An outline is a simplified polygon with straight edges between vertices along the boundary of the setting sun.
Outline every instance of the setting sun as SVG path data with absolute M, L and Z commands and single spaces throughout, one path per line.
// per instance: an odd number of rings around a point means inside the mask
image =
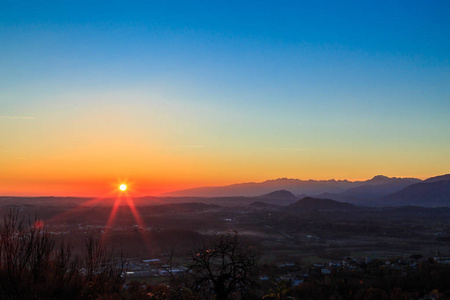
M 125 191 L 127 188 L 127 186 L 125 184 L 121 184 L 119 187 L 119 188 L 121 191 Z

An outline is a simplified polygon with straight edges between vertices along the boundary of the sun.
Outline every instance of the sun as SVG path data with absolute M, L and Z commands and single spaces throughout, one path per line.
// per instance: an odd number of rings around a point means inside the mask
M 119 187 L 119 188 L 121 191 L 125 191 L 127 189 L 127 185 L 125 184 L 121 184 Z

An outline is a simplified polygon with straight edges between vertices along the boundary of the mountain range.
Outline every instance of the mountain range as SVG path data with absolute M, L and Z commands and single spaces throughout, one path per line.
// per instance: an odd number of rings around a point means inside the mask
M 431 207 L 450 206 L 450 180 L 442 180 L 438 181 L 427 181 L 411 185 L 400 191 L 390 194 L 382 200 L 387 204 L 398 206 L 409 205 L 413 205 Z
M 283 178 L 273 180 L 269 180 L 259 183 L 253 182 L 236 184 L 224 186 L 202 187 L 176 191 L 163 194 L 160 196 L 183 197 L 189 196 L 194 197 L 218 197 L 241 196 L 245 196 L 252 197 L 270 193 L 277 190 L 287 190 L 297 195 L 305 194 L 312 195 L 317 195 L 326 192 L 339 193 L 363 183 L 364 182 L 353 182 L 346 180 L 306 180 Z
M 291 179 L 284 178 L 257 183 L 247 183 L 216 187 L 206 187 L 173 192 L 160 196 L 151 196 L 135 198 L 133 200 L 136 206 L 165 205 L 172 203 L 186 203 L 193 202 L 218 205 L 228 207 L 246 206 L 251 205 L 255 207 L 274 206 L 285 206 L 293 209 L 300 206 L 304 208 L 313 207 L 320 209 L 328 208 L 333 209 L 349 208 L 349 204 L 357 206 L 375 206 L 379 207 L 394 206 L 450 207 L 450 174 L 425 179 L 388 177 L 379 175 L 365 181 L 331 180 L 322 181 Z M 0 206 L 28 205 L 47 206 L 57 205 L 70 206 L 112 206 L 115 202 L 114 198 L 98 199 L 67 197 L 12 197 L 2 196 L 0 200 Z
M 416 178 L 406 178 L 390 177 L 379 175 L 365 181 L 331 180 L 305 180 L 283 178 L 256 183 L 244 183 L 225 186 L 209 187 L 203 187 L 167 193 L 163 196 L 190 197 L 216 197 L 233 198 L 237 196 L 256 197 L 261 198 L 268 197 L 272 200 L 279 198 L 281 206 L 293 200 L 292 196 L 297 199 L 308 197 L 323 198 L 365 206 L 392 206 L 415 205 L 432 207 L 437 206 L 450 206 L 450 174 L 428 178 L 423 181 Z M 291 192 L 291 196 L 285 192 Z

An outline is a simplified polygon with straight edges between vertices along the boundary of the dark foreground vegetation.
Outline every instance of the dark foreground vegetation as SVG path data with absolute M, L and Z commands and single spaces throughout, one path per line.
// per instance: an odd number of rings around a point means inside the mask
M 122 274 L 124 260 L 114 259 L 113 252 L 104 248 L 100 242 L 92 237 L 86 238 L 84 251 L 82 255 L 74 255 L 71 246 L 63 241 L 58 241 L 48 232 L 39 219 L 35 218 L 32 222 L 19 219 L 17 212 L 11 210 L 5 216 L 0 228 L 0 299 L 96 299 L 103 295 L 119 295 L 124 281 Z
M 281 207 L 227 208 L 194 205 L 180 208 L 175 206 L 144 208 L 140 211 L 149 227 L 138 228 L 126 214 L 118 215 L 116 226 L 107 232 L 105 227 L 95 224 L 103 222 L 98 216 L 103 214 L 103 207 L 80 212 L 75 216 L 78 223 L 70 224 L 70 215 L 61 223 L 29 218 L 23 214 L 31 211 L 24 208 L 7 211 L 0 225 L 0 299 L 450 299 L 450 266 L 442 256 L 449 256 L 444 253 L 422 254 L 424 249 L 450 249 L 447 239 L 448 227 L 448 212 L 444 210 L 414 208 L 371 210 L 287 210 Z M 156 256 L 157 266 L 145 265 L 149 272 L 141 276 L 132 273 L 132 263 Z M 386 256 L 367 258 L 369 246 L 379 252 L 385 249 Z M 160 250 L 150 253 L 143 245 L 135 242 L 140 239 L 148 239 L 152 247 Z M 113 248 L 127 251 L 127 259 Z M 51 209 L 41 208 L 40 212 L 51 213 Z M 364 257 L 354 254 L 364 250 Z
M 9 210 L 0 226 L 0 299 L 190 299 L 206 298 L 231 299 L 238 293 L 245 296 L 258 283 L 258 256 L 255 251 L 242 245 L 239 241 L 237 233 L 219 236 L 206 245 L 193 252 L 192 261 L 187 272 L 179 276 L 174 275 L 170 262 L 166 267 L 171 277 L 172 289 L 167 286 L 154 286 L 125 280 L 124 271 L 125 259 L 121 255 L 119 259 L 114 258 L 114 253 L 104 248 L 101 242 L 91 237 L 87 237 L 82 255 L 73 255 L 72 247 L 63 241 L 57 241 L 43 225 L 42 221 L 36 218 L 31 222 L 19 218 L 17 211 Z

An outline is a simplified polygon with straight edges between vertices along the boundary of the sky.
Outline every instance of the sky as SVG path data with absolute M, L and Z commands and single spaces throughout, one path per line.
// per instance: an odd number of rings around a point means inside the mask
M 0 195 L 100 196 L 108 193 L 121 182 L 127 182 L 135 195 L 153 195 L 178 189 L 274 179 L 282 177 L 304 179 L 367 179 L 379 174 L 388 176 L 425 178 L 450 172 L 450 1 L 232 1 L 0 1 Z

